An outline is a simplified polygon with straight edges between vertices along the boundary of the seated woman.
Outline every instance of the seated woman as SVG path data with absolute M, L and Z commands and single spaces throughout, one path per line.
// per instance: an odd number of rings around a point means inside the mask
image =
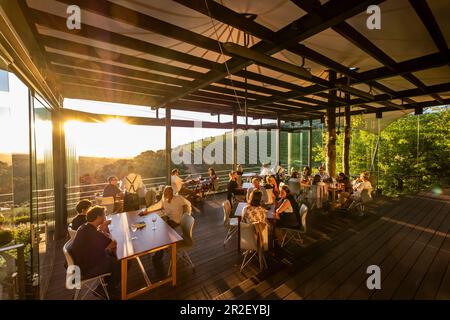
M 305 166 L 303 170 L 303 172 L 301 176 L 301 180 L 300 183 L 302 187 L 306 188 L 310 186 L 311 184 L 310 177 L 311 179 L 311 171 L 310 167 L 306 166 Z
M 355 180 L 353 187 L 353 193 L 351 197 L 350 198 L 354 200 L 359 200 L 363 191 L 364 190 L 368 190 L 368 193 L 371 198 L 371 196 L 372 186 L 369 180 L 369 174 L 366 172 L 362 172 L 359 178 Z
M 115 176 L 111 176 L 106 180 L 108 180 L 108 184 L 104 189 L 103 193 L 103 197 L 113 197 L 114 199 L 115 200 L 123 195 L 121 190 L 119 189 L 118 184 L 118 178 Z
M 276 220 L 276 224 L 275 235 L 279 243 L 281 242 L 283 236 L 280 231 L 277 231 L 278 228 L 299 228 L 301 224 L 300 215 L 300 209 L 298 204 L 294 196 L 291 192 L 288 186 L 283 186 L 280 191 L 280 197 L 281 199 L 279 205 L 275 211 L 274 216 Z
M 279 196 L 280 191 L 278 186 L 277 181 L 274 175 L 270 175 L 266 177 L 266 181 L 265 188 L 268 189 L 272 189 L 272 192 L 274 196 L 274 198 L 273 200 L 277 199 Z
M 216 191 L 215 188 L 215 182 L 216 182 L 218 178 L 214 169 L 213 168 L 209 168 L 208 171 L 209 186 L 210 190 Z
M 248 203 L 243 209 L 242 214 L 242 219 L 245 223 L 249 223 L 253 224 L 258 223 L 267 223 L 267 210 L 263 207 L 262 198 L 262 191 L 255 189 L 250 195 Z
M 243 168 L 241 164 L 238 164 L 236 167 L 237 178 L 237 182 L 240 188 L 241 187 L 242 187 L 243 180 L 242 178 L 243 172 L 244 174 Z
M 340 172 L 337 178 L 337 182 L 340 186 L 340 190 L 341 190 L 339 197 L 339 202 L 341 207 L 344 205 L 350 196 L 353 190 L 352 189 L 352 185 L 349 178 L 348 178 L 344 173 Z
M 71 229 L 74 230 L 78 230 L 79 227 L 87 222 L 86 215 L 88 211 L 92 206 L 92 202 L 90 200 L 84 199 L 78 202 L 75 208 L 77 213 L 77 214 L 73 219 L 70 225 Z
M 231 205 L 233 205 L 233 197 L 236 195 L 244 195 L 245 193 L 243 189 L 241 189 L 237 182 L 238 176 L 238 175 L 236 171 L 232 171 L 229 175 L 229 179 L 230 179 L 227 186 L 227 198 Z

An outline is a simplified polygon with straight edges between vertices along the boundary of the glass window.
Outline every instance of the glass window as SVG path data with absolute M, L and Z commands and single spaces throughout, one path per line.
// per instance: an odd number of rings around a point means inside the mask
M 54 187 L 53 164 L 53 150 L 52 121 L 51 112 L 48 107 L 42 99 L 38 97 L 33 97 L 32 128 L 32 165 L 31 169 L 32 175 L 32 217 L 33 261 L 34 273 L 39 275 L 38 281 L 40 290 L 40 296 L 42 297 L 51 275 L 52 267 L 53 252 L 50 251 L 51 243 L 54 239 L 55 225 L 55 210 Z
M 30 132 L 29 125 L 29 90 L 15 75 L 0 69 L 0 249 L 5 248 L 12 244 L 24 244 L 25 276 L 27 287 L 31 285 L 32 279 L 31 258 L 30 215 L 30 157 L 29 136 Z M 13 280 L 13 274 L 18 271 L 17 251 L 0 251 L 0 300 L 16 298 L 18 292 Z

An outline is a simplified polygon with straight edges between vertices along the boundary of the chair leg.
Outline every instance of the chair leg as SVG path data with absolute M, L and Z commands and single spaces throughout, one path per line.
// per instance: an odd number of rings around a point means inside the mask
M 73 300 L 77 300 L 78 296 L 80 292 L 80 289 L 76 289 L 76 291 L 75 291 Z
M 225 246 L 226 244 L 232 237 L 237 231 L 237 228 L 235 227 L 229 227 L 228 230 L 227 234 L 225 238 L 224 243 L 223 245 Z
M 240 269 L 240 273 L 246 267 L 251 260 L 256 254 L 258 252 L 254 251 L 253 252 L 249 250 L 248 250 L 244 252 L 244 258 L 241 265 Z M 251 256 L 248 258 L 249 254 Z
M 186 251 L 183 251 L 183 256 L 186 262 L 187 262 L 191 265 L 194 270 L 195 268 L 195 266 L 191 259 L 189 255 Z
M 107 288 L 107 286 L 104 280 L 104 278 L 100 278 L 100 282 L 103 288 L 105 295 L 107 298 L 107 300 L 110 300 L 109 294 Z

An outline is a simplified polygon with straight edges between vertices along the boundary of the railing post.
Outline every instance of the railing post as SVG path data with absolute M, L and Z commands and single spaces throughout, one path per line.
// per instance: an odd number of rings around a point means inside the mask
M 171 109 L 167 107 L 166 106 L 165 113 L 165 118 L 166 140 L 166 148 L 165 157 L 166 171 L 167 169 L 166 176 L 166 182 L 169 186 L 171 183 L 171 149 L 172 151 L 171 144 Z
M 65 140 L 62 117 L 59 107 L 52 111 L 52 115 L 53 135 L 52 133 L 53 151 L 54 191 L 55 215 L 55 239 L 61 239 L 66 236 L 67 220 L 66 188 L 65 190 L 66 182 L 65 148 Z
M 24 247 L 23 245 L 17 248 L 17 263 L 18 273 L 19 293 L 19 299 L 25 299 L 25 266 L 24 251 Z

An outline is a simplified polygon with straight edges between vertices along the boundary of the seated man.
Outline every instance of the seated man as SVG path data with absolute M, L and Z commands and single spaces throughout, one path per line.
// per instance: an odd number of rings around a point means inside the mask
M 252 182 L 253 186 L 247 189 L 246 200 L 248 202 L 251 194 L 253 190 L 260 190 L 262 193 L 262 200 L 263 204 L 265 204 L 269 202 L 268 194 L 266 189 L 265 187 L 261 185 L 261 181 L 260 178 L 256 177 L 252 179 Z M 273 201 L 269 201 L 272 203 L 273 203 Z
M 83 199 L 78 202 L 75 208 L 77 213 L 77 214 L 73 219 L 71 223 L 71 229 L 74 230 L 78 230 L 79 227 L 87 222 L 86 218 L 86 214 L 89 209 L 91 208 L 92 204 L 91 200 Z
M 325 173 L 325 168 L 324 166 L 320 166 L 319 169 L 318 175 L 320 176 L 321 180 L 321 181 L 325 182 L 329 182 L 330 178 L 329 174 L 326 171 Z
M 80 268 L 82 279 L 91 278 L 106 273 L 112 273 L 108 280 L 108 292 L 116 293 L 118 285 L 120 281 L 120 264 L 115 256 L 116 245 L 116 241 L 112 240 L 107 234 L 99 230 L 100 226 L 105 225 L 106 221 L 105 208 L 100 206 L 95 206 L 90 208 L 86 215 L 87 223 L 81 226 L 77 232 L 76 236 L 68 249 L 74 260 L 74 263 Z M 101 294 L 101 290 L 94 290 Z
M 185 213 L 190 215 L 192 212 L 192 207 L 190 202 L 181 195 L 175 195 L 172 186 L 166 186 L 164 190 L 162 202 L 163 217 L 167 217 L 167 222 L 172 228 L 176 228 L 180 225 L 182 216 Z
M 196 197 L 196 193 L 186 187 L 185 186 L 186 181 L 185 181 L 179 177 L 179 170 L 174 168 L 171 172 L 171 186 L 174 192 L 174 193 L 182 195 L 188 195 L 186 196 Z
M 180 226 L 181 220 L 183 214 L 187 214 L 191 215 L 192 211 L 192 207 L 190 202 L 181 195 L 175 195 L 172 186 L 166 186 L 163 193 L 163 197 L 159 203 L 160 205 L 159 207 L 158 204 L 148 208 L 146 212 L 150 212 L 154 209 L 151 207 L 156 208 L 160 207 L 162 209 L 162 213 L 161 217 L 166 221 L 168 225 L 174 229 Z M 160 260 L 164 253 L 164 249 L 156 252 L 153 258 L 156 260 Z

